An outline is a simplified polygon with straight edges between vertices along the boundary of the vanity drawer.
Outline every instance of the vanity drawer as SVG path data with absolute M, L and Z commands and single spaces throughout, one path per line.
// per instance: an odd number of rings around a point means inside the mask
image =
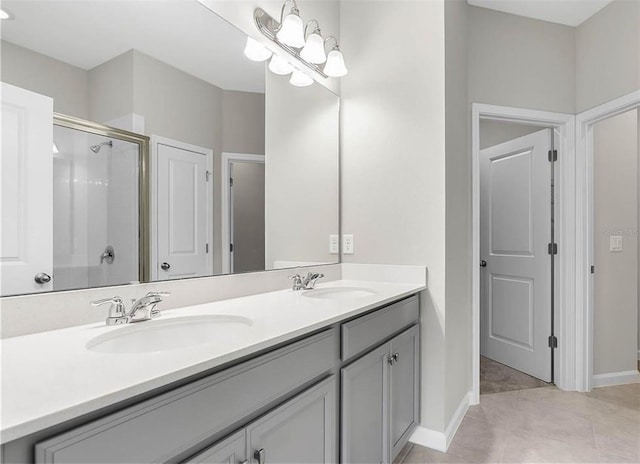
M 106 463 L 149 463 L 164 462 L 190 449 L 217 433 L 331 369 L 338 357 L 335 331 L 329 330 L 295 343 L 239 365 L 80 427 L 36 445 L 36 463 Z
M 413 296 L 367 315 L 343 324 L 341 328 L 341 338 L 342 360 L 347 360 L 371 347 L 375 346 L 400 330 L 419 321 L 419 304 L 418 295 Z

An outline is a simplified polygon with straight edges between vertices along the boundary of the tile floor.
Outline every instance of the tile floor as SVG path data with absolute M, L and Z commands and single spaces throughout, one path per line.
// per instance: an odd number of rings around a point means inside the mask
M 551 385 L 543 381 L 519 371 L 488 358 L 480 356 L 480 395 L 525 389 L 543 387 Z
M 445 463 L 640 463 L 640 383 L 627 385 L 594 389 L 591 393 L 563 392 L 554 386 L 482 395 L 480 404 L 470 408 L 446 454 L 415 445 L 408 444 L 395 462 L 404 464 Z

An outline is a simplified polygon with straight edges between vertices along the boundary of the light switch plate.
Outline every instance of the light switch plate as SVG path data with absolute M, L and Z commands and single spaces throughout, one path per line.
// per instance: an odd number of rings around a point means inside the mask
M 610 236 L 610 252 L 622 252 L 623 250 L 623 237 L 621 236 Z
M 337 235 L 330 235 L 329 238 L 329 253 L 332 254 L 339 254 L 339 236 Z
M 354 239 L 353 235 L 349 234 L 350 235 L 343 235 L 343 253 L 346 254 L 354 254 Z

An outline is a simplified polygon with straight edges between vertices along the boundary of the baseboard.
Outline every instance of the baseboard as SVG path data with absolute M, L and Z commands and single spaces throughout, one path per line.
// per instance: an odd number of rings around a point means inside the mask
M 410 442 L 440 451 L 446 452 L 454 437 L 471 403 L 472 392 L 468 392 L 462 399 L 444 432 L 441 432 L 419 426 L 415 431 L 409 440 Z
M 631 371 L 627 371 L 604 374 L 594 375 L 593 378 L 593 387 L 599 387 L 610 386 L 627 384 L 640 382 L 640 373 L 636 369 Z

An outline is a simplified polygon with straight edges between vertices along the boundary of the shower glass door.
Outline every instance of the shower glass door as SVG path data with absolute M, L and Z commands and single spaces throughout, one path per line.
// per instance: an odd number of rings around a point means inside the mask
M 60 290 L 113 285 L 141 281 L 140 245 L 139 238 L 141 229 L 139 205 L 141 144 L 119 138 L 114 131 L 104 135 L 79 128 L 82 124 L 77 122 L 74 128 L 56 124 L 53 131 L 53 290 Z

